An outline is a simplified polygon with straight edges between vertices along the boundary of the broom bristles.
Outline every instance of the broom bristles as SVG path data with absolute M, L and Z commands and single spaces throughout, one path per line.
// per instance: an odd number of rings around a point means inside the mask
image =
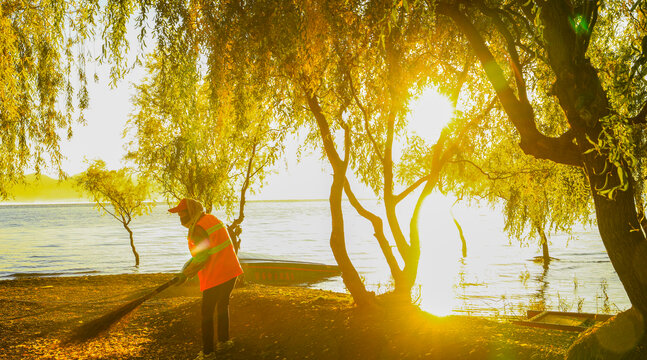
M 177 277 L 176 277 L 147 294 L 129 302 L 114 310 L 98 318 L 78 327 L 64 343 L 65 344 L 87 341 L 97 336 L 108 329 L 114 324 L 131 312 L 146 300 L 165 289 L 179 280 Z
M 98 318 L 80 326 L 73 333 L 68 342 L 76 342 L 85 341 L 95 337 L 104 331 L 111 327 L 111 326 L 129 313 L 142 303 L 146 299 L 140 298 L 132 301 Z

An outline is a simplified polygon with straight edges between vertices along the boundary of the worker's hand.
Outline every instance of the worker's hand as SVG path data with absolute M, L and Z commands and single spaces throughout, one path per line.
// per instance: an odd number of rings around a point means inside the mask
M 190 258 L 184 265 L 181 270 L 181 274 L 187 278 L 191 278 L 195 276 L 199 270 L 200 270 L 201 266 L 197 267 L 196 265 L 197 265 L 193 258 Z
M 191 262 L 187 267 L 182 270 L 182 274 L 188 278 L 192 278 L 193 277 L 200 271 L 204 264 L 200 264 L 195 262 Z
M 183 266 L 181 272 L 180 272 L 175 276 L 179 279 L 178 280 L 174 285 L 178 286 L 186 282 L 187 278 L 190 278 L 196 275 L 186 271 L 190 268 L 193 266 L 191 266 L 193 262 L 193 258 L 190 258 Z

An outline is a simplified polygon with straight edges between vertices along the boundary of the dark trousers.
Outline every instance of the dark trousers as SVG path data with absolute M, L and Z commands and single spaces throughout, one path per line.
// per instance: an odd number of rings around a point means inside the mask
M 236 281 L 236 277 L 224 283 L 203 291 L 202 310 L 202 324 L 203 346 L 203 353 L 207 354 L 214 351 L 214 313 L 217 308 L 218 341 L 229 341 L 229 298 Z

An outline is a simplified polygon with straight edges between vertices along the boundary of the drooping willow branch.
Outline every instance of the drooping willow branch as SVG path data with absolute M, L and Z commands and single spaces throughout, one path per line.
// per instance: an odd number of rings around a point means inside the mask
M 546 169 L 524 170 L 515 172 L 503 173 L 491 173 L 486 171 L 478 165 L 470 160 L 464 159 L 458 159 L 456 160 L 452 160 L 448 162 L 453 163 L 465 163 L 471 165 L 490 180 L 494 181 L 499 180 L 503 180 L 514 177 L 519 175 L 524 174 L 545 173 L 550 171 L 552 169 Z

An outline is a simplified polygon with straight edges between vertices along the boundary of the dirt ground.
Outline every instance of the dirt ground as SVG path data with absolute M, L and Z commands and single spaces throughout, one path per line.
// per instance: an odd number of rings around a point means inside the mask
M 413 306 L 390 307 L 375 311 L 356 309 L 349 295 L 295 287 L 264 286 L 247 284 L 234 289 L 230 306 L 231 332 L 235 344 L 232 349 L 217 353 L 217 359 L 562 359 L 568 347 L 577 337 L 578 333 L 528 328 L 504 322 L 475 317 L 453 316 L 440 318 L 421 311 Z M 200 293 L 195 284 L 173 287 L 146 302 L 103 335 L 86 343 L 63 346 L 61 342 L 67 338 L 73 329 L 153 289 L 171 278 L 171 274 L 151 274 L 20 279 L 0 282 L 0 354 L 3 359 L 193 359 L 201 348 L 200 321 Z

